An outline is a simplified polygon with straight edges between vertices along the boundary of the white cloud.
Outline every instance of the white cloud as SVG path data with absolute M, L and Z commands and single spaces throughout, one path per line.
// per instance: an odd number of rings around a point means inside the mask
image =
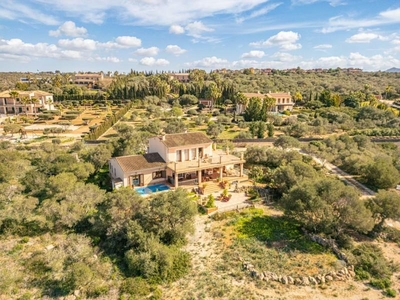
M 392 24 L 396 24 L 400 23 L 400 8 L 395 9 L 391 9 L 381 12 L 377 15 L 373 17 L 362 19 L 357 19 L 347 18 L 342 16 L 338 16 L 330 18 L 327 26 L 322 28 L 321 32 L 325 33 L 329 33 L 334 32 L 340 30 L 346 30 L 354 28 L 365 28 L 378 26 Z
M 62 35 L 74 37 L 77 37 L 86 36 L 87 32 L 87 30 L 83 27 L 76 27 L 75 23 L 71 21 L 66 21 L 65 23 L 60 26 L 57 30 L 50 30 L 49 33 L 50 36 L 58 37 Z
M 254 50 L 252 51 L 251 51 L 247 53 L 243 53 L 241 57 L 244 58 L 263 58 L 261 57 L 265 56 L 265 52 L 264 51 Z
M 232 67 L 237 68 L 241 68 L 256 67 L 260 65 L 260 62 L 255 60 L 240 60 L 236 61 L 233 61 L 232 63 Z
M 59 21 L 54 17 L 50 15 L 44 14 L 42 11 L 32 8 L 25 4 L 23 4 L 13 0 L 2 0 L 0 3 L 0 18 L 3 18 L 11 20 L 17 20 L 24 23 L 28 22 L 31 23 L 41 23 L 46 25 L 50 25 L 54 26 L 59 24 Z
M 344 5 L 347 3 L 342 0 L 292 0 L 292 4 L 295 5 L 303 5 L 312 4 L 318 2 L 328 2 L 331 6 L 335 7 L 340 5 Z
M 61 53 L 64 58 L 77 59 L 81 59 L 82 57 L 82 53 L 78 51 L 72 50 L 62 50 Z
M 91 39 L 76 38 L 74 39 L 62 39 L 58 41 L 58 45 L 63 48 L 72 49 L 93 51 L 97 49 L 97 42 Z
M 155 47 L 152 47 L 148 48 L 141 48 L 135 51 L 134 53 L 141 56 L 154 56 L 158 55 L 159 49 L 160 48 Z
M 347 39 L 346 40 L 347 43 L 368 43 L 376 39 L 382 39 L 384 38 L 379 35 L 374 33 L 368 32 L 362 32 L 354 35 Z
M 270 57 L 273 58 L 277 61 L 282 62 L 292 62 L 297 61 L 302 58 L 300 57 L 302 56 L 295 56 L 288 53 L 282 52 L 277 52 Z
M 173 34 L 182 34 L 186 31 L 185 30 L 182 26 L 174 24 L 175 25 L 171 25 L 169 29 L 169 32 Z
M 281 3 L 277 3 L 271 4 L 267 6 L 260 9 L 254 10 L 251 14 L 247 16 L 243 16 L 236 19 L 237 24 L 238 23 L 242 23 L 250 19 L 256 18 L 260 16 L 264 15 L 275 9 L 284 3 L 282 3 L 281 1 Z
M 65 50 L 58 48 L 55 44 L 40 43 L 34 44 L 26 43 L 19 39 L 12 39 L 8 40 L 0 39 L 0 55 L 3 59 L 7 59 L 20 58 L 21 60 L 26 62 L 31 60 L 33 58 L 44 58 L 67 59 L 78 59 L 82 58 L 82 53 L 78 51 L 70 50 Z
M 133 48 L 140 47 L 141 45 L 141 40 L 133 36 L 120 36 L 115 39 L 116 43 L 122 46 L 123 47 L 127 47 L 127 48 L 131 47 Z
M 200 60 L 195 61 L 190 63 L 186 63 L 186 65 L 193 67 L 197 67 L 212 68 L 214 69 L 219 68 L 226 67 L 229 65 L 229 61 L 225 59 L 219 58 L 215 57 L 217 56 L 213 56 L 211 57 L 206 57 Z
M 80 0 L 37 0 L 45 5 L 51 10 L 61 11 L 68 15 L 81 18 L 87 22 L 92 22 L 98 24 L 104 21 L 107 16 L 115 15 L 118 20 L 143 25 L 158 25 L 169 26 L 175 24 L 187 24 L 192 21 L 221 14 L 232 14 L 237 15 L 253 9 L 257 6 L 266 2 L 266 0 L 206 0 L 198 1 L 176 0 L 172 1 L 158 0 L 138 0 L 134 1 L 118 0 L 88 0 L 84 1 Z
M 188 35 L 191 36 L 198 38 L 205 32 L 211 32 L 215 30 L 205 25 L 200 21 L 194 21 L 196 22 L 189 23 L 189 24 L 185 26 L 185 30 L 186 30 Z
M 379 16 L 388 20 L 394 20 L 398 22 L 400 21 L 400 8 L 396 8 L 398 9 L 387 10 L 382 12 L 380 12 Z
M 116 63 L 123 62 L 118 58 L 113 56 L 101 57 L 99 56 L 94 58 L 95 61 L 107 62 Z
M 354 67 L 363 69 L 367 71 L 371 70 L 384 70 L 391 67 L 395 66 L 400 65 L 400 60 L 390 55 L 382 56 L 384 55 L 375 55 L 368 57 L 363 55 L 358 52 L 354 52 L 349 54 L 348 56 L 337 56 L 321 57 L 316 60 L 304 61 L 299 63 L 300 66 L 304 68 L 336 68 L 338 67 L 343 68 Z
M 259 47 L 278 47 L 282 50 L 287 51 L 301 49 L 301 44 L 297 43 L 296 42 L 300 39 L 301 35 L 297 33 L 292 31 L 280 31 L 279 33 L 271 37 L 264 41 L 261 41 L 250 43 L 250 46 Z
M 135 64 L 138 60 L 133 58 L 129 58 L 128 61 L 130 62 L 134 62 Z
M 317 49 L 328 49 L 332 48 L 332 45 L 330 44 L 322 44 L 315 46 L 312 48 Z
M 181 48 L 177 45 L 168 45 L 165 50 L 167 52 L 174 55 L 178 56 L 188 51 L 186 50 Z
M 153 57 L 144 57 L 139 61 L 141 65 L 148 66 L 165 66 L 169 64 L 169 61 L 165 59 L 156 59 Z

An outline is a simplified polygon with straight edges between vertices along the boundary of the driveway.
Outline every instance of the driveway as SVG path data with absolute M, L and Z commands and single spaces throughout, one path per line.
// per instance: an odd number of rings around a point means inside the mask
M 370 189 L 356 180 L 349 174 L 345 172 L 336 166 L 328 162 L 324 159 L 319 158 L 316 156 L 312 154 L 307 153 L 299 149 L 295 149 L 298 150 L 302 155 L 307 155 L 313 158 L 313 160 L 319 164 L 327 169 L 330 173 L 335 175 L 341 180 L 349 185 L 353 186 L 354 187 L 360 191 L 363 198 L 366 198 L 371 197 L 375 195 L 375 192 Z

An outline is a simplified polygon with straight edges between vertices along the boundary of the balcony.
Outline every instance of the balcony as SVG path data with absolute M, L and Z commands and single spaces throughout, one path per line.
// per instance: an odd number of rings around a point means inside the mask
M 213 157 L 207 157 L 197 160 L 177 162 L 171 162 L 167 164 L 168 168 L 175 171 L 179 173 L 186 172 L 193 172 L 199 170 L 211 169 L 213 168 L 227 166 L 225 165 L 242 164 L 246 161 L 234 155 L 226 154 L 213 154 Z

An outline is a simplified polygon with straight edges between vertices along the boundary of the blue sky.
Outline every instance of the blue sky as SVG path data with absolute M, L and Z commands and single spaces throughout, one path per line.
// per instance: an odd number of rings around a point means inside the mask
M 282 69 L 300 67 L 304 69 L 316 68 L 357 67 L 368 71 L 385 70 L 391 67 L 400 67 L 400 1 L 394 0 L 172 0 L 0 0 L 0 71 L 49 71 L 60 70 L 64 72 L 83 71 L 101 71 L 158 70 L 175 71 L 191 68 L 200 68 L 208 70 L 220 68 L 240 69 L 249 67 Z

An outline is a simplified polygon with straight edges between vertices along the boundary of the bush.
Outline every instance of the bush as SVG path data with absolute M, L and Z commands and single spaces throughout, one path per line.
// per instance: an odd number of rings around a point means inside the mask
M 55 144 L 61 144 L 61 139 L 57 139 L 59 138 L 55 139 L 52 139 L 52 143 Z
M 68 120 L 73 120 L 77 118 L 77 115 L 71 114 L 73 115 L 65 115 L 61 118 L 63 119 Z
M 389 278 L 386 278 L 382 279 L 374 279 L 370 281 L 370 285 L 378 289 L 384 290 L 390 288 L 392 283 L 391 282 Z
M 187 111 L 187 114 L 190 115 L 198 115 L 198 114 L 197 110 L 193 109 L 191 109 Z
M 55 117 L 51 114 L 46 114 L 42 113 L 44 114 L 39 114 L 38 117 L 39 119 L 44 120 L 53 120 L 54 118 Z
M 133 277 L 135 278 L 128 278 L 122 283 L 121 288 L 121 292 L 124 293 L 130 294 L 132 296 L 147 296 L 150 292 L 150 287 L 147 281 L 142 278 L 138 277 Z
M 208 197 L 208 200 L 205 206 L 207 208 L 211 208 L 215 207 L 215 199 L 213 195 L 211 193 Z
M 397 294 L 395 290 L 393 289 L 388 288 L 387 290 L 386 288 L 386 296 L 390 297 L 395 298 Z
M 381 249 L 377 246 L 372 244 L 367 243 L 363 243 L 357 247 L 352 251 L 353 258 L 351 262 L 355 265 L 355 271 L 359 279 L 365 279 L 372 278 L 382 280 L 389 278 L 392 274 L 391 266 L 384 256 Z

